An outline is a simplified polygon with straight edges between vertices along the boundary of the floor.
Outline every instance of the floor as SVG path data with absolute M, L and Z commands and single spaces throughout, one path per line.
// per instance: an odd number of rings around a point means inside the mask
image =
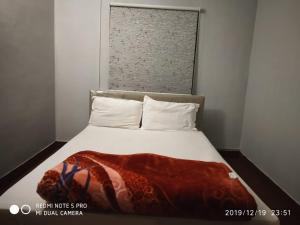
M 55 142 L 41 152 L 37 154 L 32 158 L 22 164 L 14 170 L 5 176 L 0 179 L 0 195 L 1 195 L 14 184 L 23 177 L 30 172 L 37 166 L 46 159 L 53 154 L 62 147 L 65 143 L 66 142 Z
M 291 209 L 291 216 L 279 216 L 280 221 L 281 225 L 300 225 L 300 206 L 294 201 L 266 176 L 249 161 L 241 152 L 227 151 L 220 151 L 221 155 L 254 191 L 271 209 L 276 210 Z
M 285 216 L 279 216 L 281 225 L 300 225 L 300 206 L 295 202 L 287 195 L 267 177 L 250 162 L 241 152 L 235 151 L 220 151 L 220 153 L 223 157 L 234 169 L 247 183 L 268 206 L 272 209 L 291 209 L 291 216 L 283 217 Z M 0 196 L 6 190 L 20 179 L 27 174 L 43 161 L 59 149 L 66 143 L 63 142 L 55 142 L 50 146 L 42 152 L 38 154 L 34 157 L 4 177 L 0 181 Z

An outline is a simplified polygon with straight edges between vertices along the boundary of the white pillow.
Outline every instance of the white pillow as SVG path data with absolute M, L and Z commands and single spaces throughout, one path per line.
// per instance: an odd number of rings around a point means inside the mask
M 103 97 L 94 97 L 92 105 L 92 110 L 90 118 L 89 123 L 96 126 L 128 128 L 135 129 L 140 127 L 140 123 L 142 114 L 143 103 L 139 101 L 113 98 Z
M 158 101 L 154 100 L 147 96 L 145 96 L 144 99 L 143 113 L 142 124 L 142 129 L 157 130 L 198 130 L 195 128 L 196 116 L 197 112 L 199 108 L 199 104 L 191 103 L 179 103 Z

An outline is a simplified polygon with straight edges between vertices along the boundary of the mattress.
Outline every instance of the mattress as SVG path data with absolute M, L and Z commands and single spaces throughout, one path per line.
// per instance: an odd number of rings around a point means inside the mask
M 206 161 L 223 162 L 230 167 L 220 155 L 201 131 L 165 131 L 135 130 L 114 128 L 98 127 L 89 125 L 81 132 L 54 154 L 38 166 L 9 189 L 0 197 L 0 218 L 7 224 L 39 224 L 43 221 L 43 224 L 66 224 L 66 222 L 74 224 L 94 223 L 96 221 L 107 224 L 179 224 L 208 224 L 212 225 L 217 224 L 233 224 L 264 225 L 279 224 L 279 220 L 276 216 L 272 216 L 269 208 L 250 188 L 241 178 L 240 180 L 245 186 L 255 199 L 258 207 L 258 212 L 256 216 L 248 221 L 213 221 L 197 219 L 176 218 L 156 217 L 114 214 L 86 213 L 82 216 L 40 216 L 35 214 L 36 205 L 45 202 L 36 192 L 37 185 L 43 176 L 45 171 L 55 166 L 69 156 L 79 151 L 86 150 L 98 151 L 103 153 L 118 154 L 152 153 L 184 159 L 188 159 Z M 20 206 L 25 204 L 31 206 L 31 213 L 24 215 L 20 213 L 16 215 L 11 215 L 8 209 L 13 203 Z M 267 211 L 265 216 L 259 215 L 262 209 Z

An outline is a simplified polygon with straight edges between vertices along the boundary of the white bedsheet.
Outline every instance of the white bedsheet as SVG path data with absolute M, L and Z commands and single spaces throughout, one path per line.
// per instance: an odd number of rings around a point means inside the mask
M 0 198 L 0 219 L 6 218 L 10 224 L 33 224 L 37 220 L 37 216 L 31 215 L 24 215 L 20 218 L 14 220 L 8 213 L 8 208 L 13 204 L 21 205 L 25 204 L 29 204 L 34 211 L 36 204 L 45 202 L 40 198 L 36 191 L 37 184 L 41 179 L 45 171 L 46 171 L 62 161 L 67 157 L 81 150 L 92 150 L 105 153 L 118 154 L 147 153 L 154 153 L 178 158 L 198 160 L 206 161 L 225 162 L 224 160 L 211 144 L 202 132 L 198 131 L 164 131 L 134 130 L 114 128 L 96 127 L 90 125 L 81 132 L 64 146 L 9 189 Z M 271 211 L 247 185 L 241 180 L 249 191 L 254 197 L 260 210 L 264 209 L 268 211 L 266 216 L 256 216 L 249 221 L 231 222 L 211 221 L 192 219 L 187 219 L 169 218 L 115 215 L 92 214 L 81 217 L 63 217 L 69 221 L 74 220 L 71 224 L 78 223 L 85 223 L 89 218 L 92 219 L 98 218 L 106 224 L 110 223 L 129 224 L 135 223 L 140 224 L 166 224 L 170 223 L 177 224 L 213 224 L 235 224 L 264 225 L 279 224 L 279 219 L 275 216 L 271 216 Z M 59 224 L 58 218 L 47 217 L 47 220 L 52 220 L 52 223 Z

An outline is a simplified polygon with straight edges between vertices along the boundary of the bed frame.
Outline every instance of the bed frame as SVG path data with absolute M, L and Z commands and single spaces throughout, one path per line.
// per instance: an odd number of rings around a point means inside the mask
M 202 121 L 204 106 L 205 97 L 201 96 L 186 94 L 161 93 L 151 92 L 126 91 L 116 90 L 109 90 L 105 91 L 97 90 L 91 90 L 90 93 L 90 105 L 89 109 L 91 113 L 91 107 L 93 99 L 94 96 L 111 97 L 115 98 L 119 98 L 131 100 L 143 101 L 144 96 L 147 95 L 152 98 L 159 101 L 177 102 L 180 103 L 184 102 L 185 103 L 196 103 L 200 105 L 199 108 L 197 115 L 196 122 L 196 126 L 198 130 L 201 130 L 202 125 Z

